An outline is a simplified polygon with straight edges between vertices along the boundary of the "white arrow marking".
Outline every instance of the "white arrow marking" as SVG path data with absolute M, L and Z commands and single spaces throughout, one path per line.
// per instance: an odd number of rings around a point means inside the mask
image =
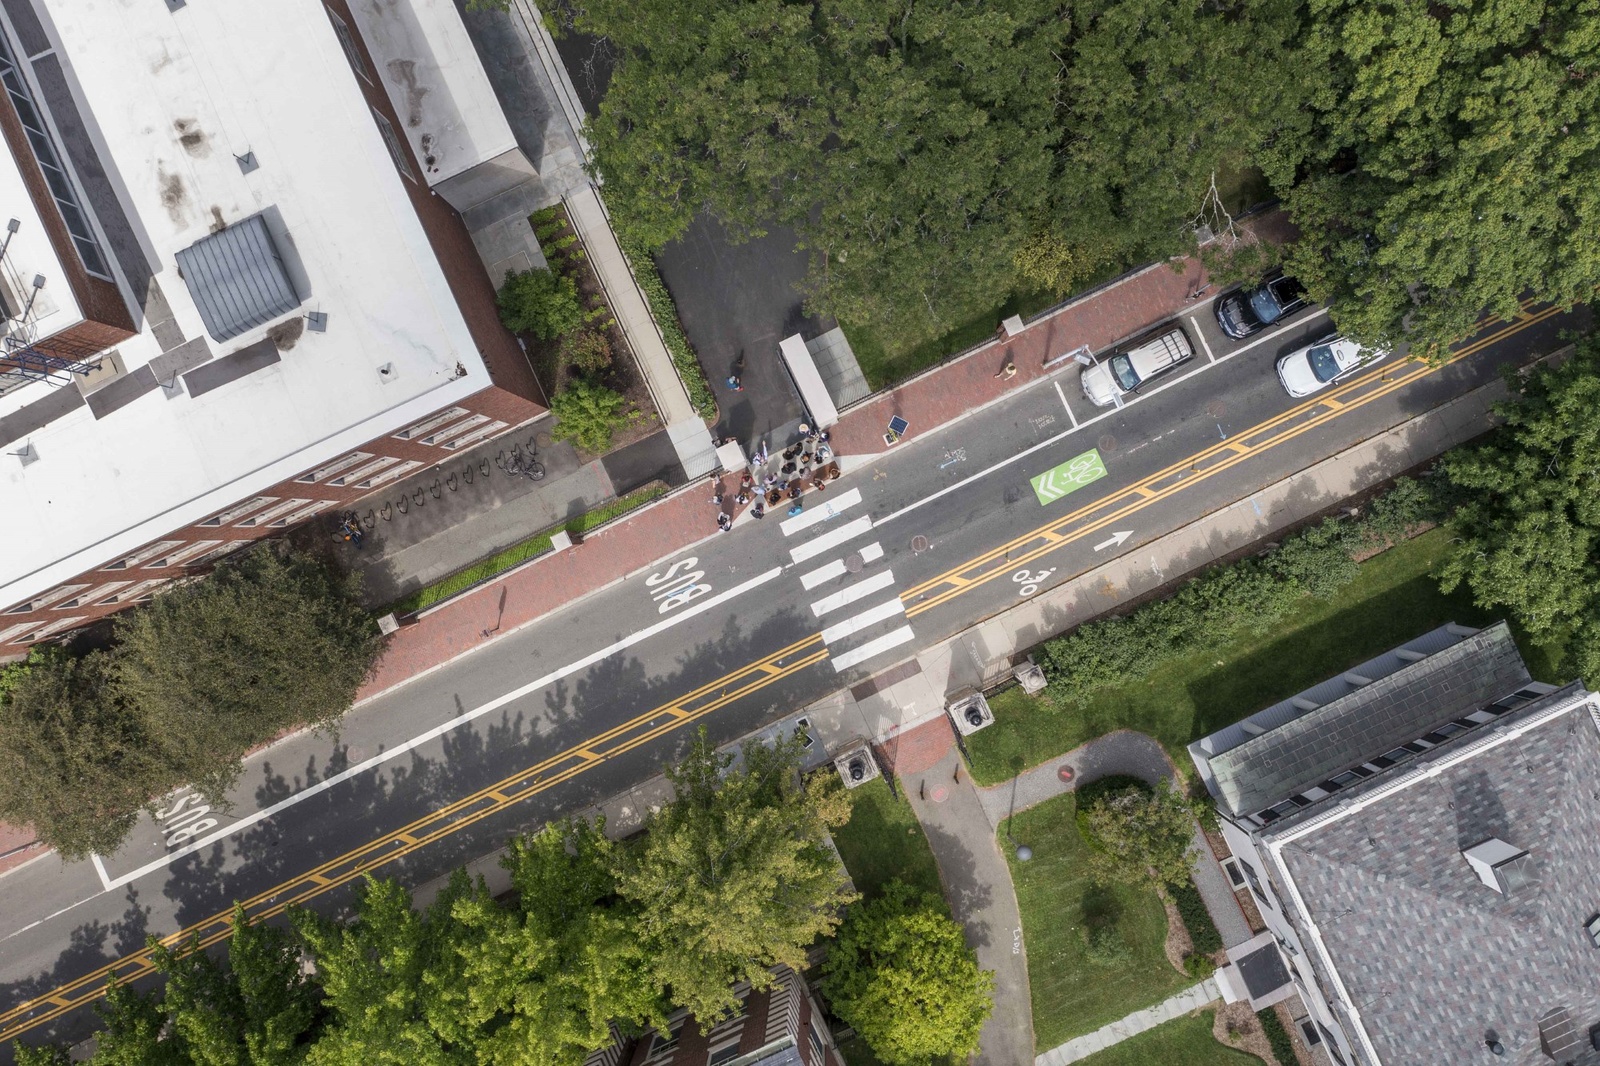
M 1115 533 L 1108 539 L 1094 546 L 1093 550 L 1097 552 L 1109 547 L 1117 546 L 1121 546 L 1127 539 L 1133 535 L 1133 531 L 1121 531 Z

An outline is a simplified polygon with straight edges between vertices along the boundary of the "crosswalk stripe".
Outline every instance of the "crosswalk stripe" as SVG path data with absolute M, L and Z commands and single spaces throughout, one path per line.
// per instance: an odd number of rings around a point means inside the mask
M 904 602 L 897 597 L 891 600 L 876 606 L 824 629 L 821 635 L 825 644 L 830 644 L 897 615 L 904 615 Z
M 894 579 L 892 571 L 885 570 L 829 595 L 811 605 L 815 616 L 820 617 L 829 612 L 864 598 L 893 585 Z
M 837 672 L 842 672 L 888 650 L 914 640 L 914 634 L 911 627 L 907 625 L 842 654 L 831 659 L 832 664 Z
M 817 500 L 815 492 L 811 497 L 815 502 L 813 506 L 796 516 L 783 521 L 780 525 L 785 537 L 799 532 L 817 523 L 834 517 L 846 509 L 862 502 L 860 490 L 854 488 L 824 501 Z
M 820 555 L 872 529 L 872 522 L 870 516 L 864 516 L 842 526 L 832 529 L 811 541 L 799 544 L 790 551 L 794 562 L 799 563 Z
M 802 576 L 801 583 L 804 589 L 808 591 L 825 582 L 844 575 L 847 571 L 847 564 L 840 558 Z M 880 543 L 872 542 L 862 547 L 857 553 L 864 563 L 883 559 L 884 552 Z

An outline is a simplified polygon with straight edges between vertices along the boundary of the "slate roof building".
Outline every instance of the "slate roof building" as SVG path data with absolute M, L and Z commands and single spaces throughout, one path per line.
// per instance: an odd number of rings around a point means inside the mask
M 1600 1063 L 1600 717 L 1600 699 L 1577 682 L 1558 688 L 1532 681 L 1503 622 L 1481 631 L 1448 625 L 1190 745 L 1190 754 L 1218 805 L 1223 831 L 1307 1010 L 1318 1054 L 1337 1064 Z
M 462 213 L 522 194 L 534 173 L 513 136 L 451 0 L 160 0 L 107 4 L 92 0 L 0 1 L 0 225 L 0 367 L 0 661 L 143 598 L 252 540 L 356 500 L 544 413 L 544 398 L 520 345 L 499 323 L 489 270 L 506 264 L 479 251 Z

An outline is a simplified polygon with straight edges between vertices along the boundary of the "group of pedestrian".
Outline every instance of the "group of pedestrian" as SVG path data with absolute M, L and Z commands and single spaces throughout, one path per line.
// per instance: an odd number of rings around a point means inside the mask
M 812 432 L 809 426 L 802 424 L 803 439 L 785 449 L 779 456 L 777 469 L 761 473 L 771 460 L 766 442 L 760 442 L 751 458 L 752 468 L 742 473 L 733 502 L 736 508 L 749 507 L 750 514 L 758 520 L 764 518 L 768 508 L 778 506 L 786 497 L 790 502 L 787 512 L 791 517 L 803 512 L 803 493 L 807 487 L 819 492 L 826 490 L 826 482 L 839 475 L 827 430 Z M 718 510 L 717 525 L 722 532 L 732 531 L 733 515 L 725 506 L 726 496 L 721 477 L 712 474 L 713 494 L 710 501 Z

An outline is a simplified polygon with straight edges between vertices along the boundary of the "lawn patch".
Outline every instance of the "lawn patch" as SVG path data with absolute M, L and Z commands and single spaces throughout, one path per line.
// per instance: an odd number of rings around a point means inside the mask
M 1213 1013 L 1207 1009 L 1157 1026 L 1082 1060 L 1085 1066 L 1212 1066 L 1260 1066 L 1261 1060 L 1253 1055 L 1221 1044 L 1212 1036 Z
M 995 784 L 1118 728 L 1136 729 L 1157 738 L 1182 768 L 1188 765 L 1186 744 L 1448 622 L 1484 627 L 1501 616 L 1476 607 L 1464 587 L 1449 596 L 1440 594 L 1434 572 L 1450 550 L 1446 532 L 1434 530 L 1364 561 L 1356 579 L 1326 601 L 1309 597 L 1269 635 L 1247 634 L 1219 648 L 1207 649 L 1163 665 L 1137 684 L 1099 691 L 1081 707 L 1061 707 L 1053 702 L 1049 690 L 1036 699 L 1013 687 L 990 698 L 996 723 L 968 740 L 971 773 L 978 784 Z M 1533 677 L 1555 683 L 1563 680 L 1557 650 L 1531 644 L 1513 627 Z
M 851 790 L 852 811 L 850 821 L 833 833 L 834 842 L 857 889 L 869 900 L 877 897 L 886 883 L 897 878 L 911 886 L 925 890 L 940 899 L 944 899 L 935 859 L 921 827 L 908 803 L 890 793 L 887 783 L 880 778 Z
M 1153 886 L 1098 888 L 1090 882 L 1087 870 L 1088 847 L 1076 829 L 1076 799 L 1070 792 L 1008 818 L 1001 830 L 1002 850 L 1007 854 L 1021 914 L 1031 991 L 1036 1048 L 1043 1051 L 1163 1000 L 1194 982 L 1174 969 L 1165 956 L 1166 912 Z M 1025 864 L 1016 862 L 1012 840 L 1032 847 L 1033 859 Z
M 542 531 L 464 569 L 414 591 L 389 605 L 384 613 L 407 614 L 419 611 L 491 578 L 550 550 L 552 534 L 562 529 L 575 536 L 588 532 L 663 495 L 668 491 L 665 485 L 658 483 L 644 487 L 558 525 Z
M 875 391 L 888 387 L 977 344 L 995 335 L 997 327 L 1004 318 L 1019 314 L 1025 317 L 1045 310 L 1057 303 L 1058 297 L 1043 291 L 1012 292 L 1004 301 L 935 337 L 908 345 L 882 335 L 871 326 L 841 323 L 870 388 Z M 1097 277 L 1085 282 L 1084 288 L 1091 288 L 1106 279 Z M 1107 278 L 1121 271 L 1113 271 Z

